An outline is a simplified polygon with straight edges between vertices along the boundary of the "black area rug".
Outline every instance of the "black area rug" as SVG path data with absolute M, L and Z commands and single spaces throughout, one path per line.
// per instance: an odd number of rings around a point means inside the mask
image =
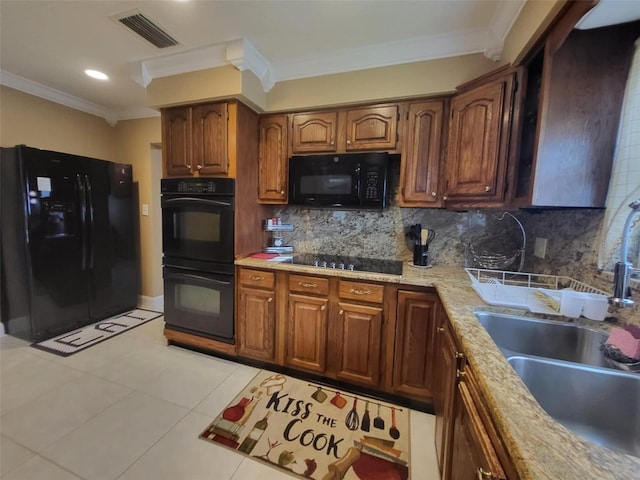
M 161 316 L 161 312 L 140 309 L 136 309 L 129 312 L 112 317 L 84 327 L 40 342 L 34 343 L 30 346 L 62 356 L 69 356 L 95 345 Z

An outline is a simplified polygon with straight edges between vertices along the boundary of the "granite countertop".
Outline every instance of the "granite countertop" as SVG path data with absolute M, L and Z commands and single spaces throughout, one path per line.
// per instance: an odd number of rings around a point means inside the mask
M 404 263 L 402 275 L 393 275 L 328 269 L 247 258 L 236 260 L 236 265 L 267 269 L 293 271 L 305 273 L 419 286 L 434 287 L 438 293 L 460 342 L 467 359 L 476 375 L 479 386 L 492 413 L 496 426 L 511 454 L 516 468 L 522 480 L 557 479 L 567 480 L 610 479 L 629 480 L 640 477 L 640 458 L 617 453 L 588 441 L 570 431 L 554 420 L 542 409 L 473 314 L 473 308 L 487 306 L 473 290 L 467 273 L 460 267 L 435 267 L 428 269 L 420 269 Z

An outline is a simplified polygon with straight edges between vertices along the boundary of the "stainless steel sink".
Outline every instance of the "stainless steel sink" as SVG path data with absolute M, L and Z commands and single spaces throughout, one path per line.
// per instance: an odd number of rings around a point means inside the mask
M 599 347 L 607 338 L 607 333 L 571 323 L 475 311 L 476 316 L 540 405 L 551 417 L 579 435 L 593 442 L 622 453 L 640 457 L 640 375 L 616 370 L 607 363 Z
M 526 356 L 512 356 L 507 359 L 543 409 L 553 418 L 572 431 L 593 442 L 628 455 L 640 457 L 640 376 L 632 374 L 571 363 Z
M 567 361 L 596 366 L 609 367 L 600 349 L 600 345 L 607 340 L 608 335 L 604 332 L 587 328 L 576 324 L 556 321 L 506 315 L 484 312 L 476 312 L 475 315 L 497 345 L 507 357 L 513 353 L 524 354 Z

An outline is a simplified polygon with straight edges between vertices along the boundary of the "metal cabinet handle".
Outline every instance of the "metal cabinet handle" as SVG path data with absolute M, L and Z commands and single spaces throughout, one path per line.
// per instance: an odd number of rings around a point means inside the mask
M 187 165 L 187 167 L 190 171 L 192 169 L 192 165 L 188 164 L 190 165 Z
M 344 314 L 344 310 L 341 309 L 339 312 L 339 315 L 343 315 Z
M 464 370 L 456 369 L 456 378 L 464 378 L 466 376 L 466 372 L 462 371 Z
M 280 193 L 282 195 L 284 195 L 285 192 L 283 191 L 285 190 L 281 190 Z
M 252 275 L 251 277 L 250 275 L 250 280 L 255 281 L 259 281 L 264 280 L 264 277 L 262 276 Z
M 485 191 L 488 192 L 492 189 L 491 188 L 490 186 L 485 186 Z
M 197 170 L 201 170 L 203 168 L 202 165 L 197 165 Z
M 359 295 L 370 295 L 373 293 L 369 290 L 365 290 L 359 289 L 350 288 L 349 293 L 353 293 Z
M 298 285 L 307 288 L 316 288 L 318 285 L 314 283 L 303 282 L 299 282 Z
M 273 301 L 273 299 L 274 298 L 270 297 L 267 299 L 267 303 L 268 301 L 269 303 Z
M 444 327 L 437 327 L 436 330 L 439 334 L 440 333 L 444 332 Z
M 461 352 L 455 352 L 454 358 L 459 359 L 464 358 L 464 354 Z
M 432 197 L 436 197 L 437 196 L 437 192 L 433 191 L 434 192 L 431 192 Z
M 335 141 L 334 143 L 334 140 L 331 140 L 330 144 L 333 145 L 334 145 Z
M 320 308 L 320 310 L 324 311 L 326 308 L 325 304 L 324 306 L 323 304 Z
M 347 145 L 351 145 L 351 140 L 347 140 L 346 144 L 347 142 Z
M 448 196 L 446 195 L 444 195 L 443 198 L 443 200 L 448 200 Z
M 489 472 L 485 471 L 481 466 L 477 470 L 477 480 L 490 480 L 494 478 L 492 472 L 488 471 Z

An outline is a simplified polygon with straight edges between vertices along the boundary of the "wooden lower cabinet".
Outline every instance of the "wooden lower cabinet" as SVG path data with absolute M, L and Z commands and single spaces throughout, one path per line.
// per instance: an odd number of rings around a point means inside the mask
M 289 297 L 286 362 L 287 366 L 317 373 L 324 373 L 326 368 L 327 348 L 328 308 L 328 298 L 292 294 Z
M 238 354 L 259 360 L 270 361 L 275 361 L 275 312 L 274 291 L 242 287 L 239 289 L 238 320 L 238 335 L 239 341 Z
M 337 368 L 336 377 L 341 380 L 374 388 L 378 387 L 380 378 L 381 333 L 383 314 L 382 307 L 340 302 L 335 332 Z
M 397 311 L 392 388 L 393 392 L 426 402 L 432 402 L 434 348 L 435 330 L 436 326 L 438 298 L 435 293 L 420 291 L 409 291 L 399 290 L 397 297 Z
M 463 356 L 456 344 L 454 335 L 449 324 L 447 316 L 443 309 L 439 306 L 438 323 L 436 330 L 435 355 L 437 359 L 434 363 L 435 371 L 434 375 L 433 402 L 435 417 L 435 442 L 438 464 L 443 479 L 447 477 L 449 473 L 451 454 L 449 446 L 452 437 L 453 421 L 452 423 L 454 401 L 456 389 L 456 372 Z
M 491 438 L 489 431 L 491 427 L 485 423 L 487 415 L 479 399 L 479 393 L 475 388 L 471 372 L 467 371 L 457 387 L 457 392 L 454 407 L 451 469 L 448 478 L 452 480 L 467 480 L 471 479 L 494 480 L 503 480 L 507 478 Z
M 238 274 L 237 317 L 237 324 L 238 354 L 244 356 L 258 360 L 274 362 L 276 358 L 276 310 L 275 273 L 266 271 L 250 269 L 239 269 Z
M 434 408 L 436 417 L 435 432 L 436 451 L 442 480 L 518 480 L 519 477 L 507 449 L 494 424 L 470 365 L 466 363 L 454 331 L 443 309 L 439 307 L 439 322 L 437 327 L 436 354 L 436 362 L 437 366 L 434 387 Z

